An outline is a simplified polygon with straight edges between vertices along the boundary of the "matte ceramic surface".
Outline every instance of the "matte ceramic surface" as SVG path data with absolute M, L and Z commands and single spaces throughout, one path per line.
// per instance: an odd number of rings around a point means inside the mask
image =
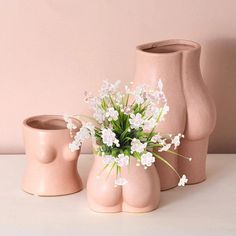
M 128 167 L 122 168 L 122 177 L 126 178 L 128 183 L 122 186 L 115 186 L 114 182 L 116 177 L 116 173 L 114 169 L 108 177 L 109 169 L 104 171 L 98 179 L 99 172 L 103 169 L 104 165 L 101 156 L 95 156 L 93 164 L 89 174 L 87 185 L 87 196 L 90 208 L 97 212 L 147 212 L 151 211 L 157 208 L 159 204 L 160 196 L 160 188 L 159 177 L 157 173 L 154 165 L 150 167 L 146 170 L 141 166 L 137 167 L 134 158 L 130 158 L 130 166 Z
M 185 136 L 180 148 L 176 151 L 193 159 L 191 163 L 174 155 L 162 154 L 175 168 L 179 170 L 180 174 L 186 174 L 189 180 L 189 184 L 197 183 L 202 181 L 206 178 L 205 165 L 209 136 L 215 127 L 216 115 L 215 107 L 213 102 L 202 79 L 199 62 L 200 58 L 200 45 L 194 42 L 185 40 L 167 40 L 158 42 L 150 43 L 138 46 L 136 52 L 136 63 L 135 84 L 144 83 L 155 85 L 158 79 L 162 80 L 164 85 L 164 89 L 170 109 L 165 121 L 159 124 L 158 131 L 165 133 L 173 133 L 171 134 L 183 133 Z M 178 180 L 172 170 L 163 163 L 157 160 L 156 166 L 160 176 L 161 186 L 162 190 L 168 189 L 177 186 Z
M 79 150 L 73 153 L 69 150 L 68 146 L 72 139 L 64 121 L 62 116 L 41 115 L 43 116 L 37 116 L 26 119 L 23 123 L 23 130 L 26 154 L 27 156 L 27 164 L 22 183 L 22 189 L 26 192 L 36 195 L 43 196 L 52 196 L 69 194 L 80 191 L 82 188 L 82 183 L 77 170 L 77 162 L 79 154 Z M 74 123 L 78 126 L 77 132 L 81 124 L 78 120 L 74 120 Z

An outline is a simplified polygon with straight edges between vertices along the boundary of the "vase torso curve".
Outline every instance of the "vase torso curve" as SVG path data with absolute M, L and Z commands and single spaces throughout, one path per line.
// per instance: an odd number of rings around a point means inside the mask
M 205 160 L 207 151 L 209 135 L 215 127 L 216 115 L 214 103 L 209 94 L 202 78 L 200 67 L 200 56 L 201 48 L 199 44 L 191 41 L 178 39 L 173 39 L 145 44 L 138 46 L 136 52 L 136 66 L 134 80 L 134 84 L 149 83 L 154 84 L 157 79 L 163 80 L 164 90 L 167 98 L 167 102 L 170 108 L 170 112 L 166 115 L 166 120 L 157 128 L 159 132 L 176 134 L 177 133 L 183 133 L 185 137 L 178 151 L 183 155 L 190 156 L 193 160 L 191 164 L 187 163 L 173 155 L 165 154 L 163 155 L 175 168 L 179 170 L 181 174 L 188 174 L 189 178 L 189 183 L 195 183 L 200 182 L 205 179 Z M 157 161 L 157 167 L 160 176 L 162 189 L 164 190 L 173 187 L 177 185 L 177 181 L 165 165 Z
M 64 195 L 80 191 L 82 188 L 82 182 L 77 170 L 77 162 L 80 152 L 80 151 L 71 152 L 68 146 L 72 139 L 68 130 L 67 130 L 65 122 L 61 116 L 45 115 L 30 117 L 24 121 L 23 126 L 25 147 L 27 158 L 27 163 L 23 178 L 22 187 L 25 192 L 40 196 L 51 196 Z M 79 128 L 81 124 L 75 121 Z
M 146 170 L 141 166 L 136 166 L 136 161 L 131 156 L 129 166 L 125 167 L 122 167 L 121 176 L 126 179 L 128 183 L 122 186 L 115 186 L 116 173 L 115 169 L 109 173 L 109 168 L 101 172 L 104 167 L 104 164 L 101 156 L 95 155 L 93 164 L 88 177 L 87 186 L 87 195 L 89 204 L 91 209 L 98 212 L 119 212 L 123 211 L 128 212 L 146 212 L 151 211 L 157 208 L 159 203 L 160 195 L 160 188 L 159 177 L 156 171 L 155 166 L 151 166 Z

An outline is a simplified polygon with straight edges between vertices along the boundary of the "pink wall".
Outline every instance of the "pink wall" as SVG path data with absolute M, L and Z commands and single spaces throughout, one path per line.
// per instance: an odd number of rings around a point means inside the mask
M 106 79 L 127 81 L 133 78 L 135 51 L 135 45 L 146 42 L 174 38 L 182 38 L 191 39 L 202 44 L 203 48 L 202 57 L 202 70 L 207 84 L 216 101 L 218 113 L 217 127 L 211 138 L 209 152 L 235 152 L 236 112 L 236 1 L 205 0 L 199 1 L 180 0 L 172 1 L 145 0 L 141 1 L 133 0 L 105 0 L 89 1 L 67 0 L 43 0 L 39 1 L 19 0 L 0 0 L 0 126 L 0 153 L 16 153 L 23 152 L 23 148 L 21 132 L 21 122 L 26 117 L 37 114 L 88 113 L 88 109 L 83 101 L 83 94 L 85 90 L 96 91 L 102 79 Z M 85 152 L 91 151 L 88 147 L 84 147 Z

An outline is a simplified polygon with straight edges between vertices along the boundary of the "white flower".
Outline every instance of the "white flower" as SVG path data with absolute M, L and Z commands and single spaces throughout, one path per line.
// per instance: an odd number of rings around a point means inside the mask
M 148 117 L 152 117 L 153 119 L 157 120 L 158 117 L 160 113 L 160 108 L 158 107 L 155 106 L 157 105 L 149 105 L 146 109 L 145 113 L 145 117 L 150 118 Z
M 154 118 L 150 118 L 152 119 L 146 120 L 145 119 L 144 124 L 143 129 L 147 131 L 148 131 L 152 130 L 155 126 L 156 124 L 156 120 Z
M 127 184 L 128 182 L 125 178 L 119 177 L 115 179 L 115 186 L 119 186 L 117 185 L 121 186 Z
M 72 130 L 77 128 L 75 124 L 73 124 L 72 120 L 69 120 L 68 124 L 67 122 L 67 129 Z
M 118 113 L 112 106 L 110 109 L 109 107 L 105 115 L 108 119 L 109 120 L 111 121 L 112 120 L 116 121 L 118 118 Z
M 95 132 L 94 129 L 94 125 L 90 122 L 86 122 L 83 126 L 89 130 L 91 135 L 94 136 Z
M 134 97 L 134 100 L 136 104 L 140 104 L 144 103 L 144 98 L 142 96 L 138 95 Z
M 69 115 L 64 115 L 64 119 L 67 124 L 67 130 L 68 128 L 71 132 L 72 130 L 77 128 L 75 124 L 73 124 L 72 120 Z
M 174 149 L 176 149 L 180 144 L 180 142 L 181 134 L 176 135 L 172 140 L 171 143 L 172 144 L 174 145 Z
M 159 152 L 168 151 L 171 147 L 171 143 L 167 144 L 166 144 L 162 147 L 158 149 Z
M 110 155 L 104 155 L 103 158 L 103 162 L 105 165 L 109 164 L 107 165 L 114 163 L 114 158 Z
M 144 120 L 142 119 L 142 115 L 139 113 L 135 114 L 137 115 L 132 114 L 130 115 L 131 119 L 130 117 L 129 121 L 131 125 L 131 128 L 136 129 L 137 129 L 143 125 Z
M 65 122 L 69 122 L 70 118 L 71 117 L 67 114 L 66 113 L 63 117 L 65 121 Z
M 93 116 L 96 120 L 97 122 L 101 124 L 105 119 L 105 113 L 99 108 L 97 109 L 96 109 L 93 115 Z
M 69 148 L 71 152 L 75 152 L 75 151 L 80 149 L 81 143 L 74 140 L 73 142 L 69 144 Z
M 114 142 L 117 145 L 118 144 L 115 133 L 109 128 L 105 129 L 103 129 L 102 132 L 102 137 L 103 143 L 107 145 L 108 146 L 112 146 Z
M 162 137 L 160 134 L 161 133 L 158 133 L 152 137 L 151 141 L 155 143 L 159 142 L 158 143 L 161 141 Z
M 180 179 L 179 184 L 178 182 L 178 186 L 186 186 L 184 185 L 188 182 L 188 178 L 187 180 L 186 175 L 183 175 Z
M 120 147 L 119 141 L 120 140 L 116 139 L 115 138 L 114 143 L 116 146 L 116 147 Z
M 126 106 L 128 107 L 125 107 L 124 112 L 124 114 L 129 115 L 131 113 L 131 109 L 130 106 Z
M 155 162 L 155 158 L 152 154 L 151 152 L 147 152 L 141 155 L 141 164 L 147 166 L 151 166 L 153 162 L 154 163 Z
M 109 96 L 107 95 L 115 93 L 118 87 L 119 87 L 120 81 L 121 80 L 117 80 L 114 84 L 110 83 L 107 81 L 103 81 L 101 88 L 99 92 L 100 92 L 100 96 L 103 98 Z
M 82 126 L 78 132 L 76 134 L 74 138 L 74 140 L 78 142 L 82 142 L 86 139 L 90 138 L 90 133 L 88 129 L 84 126 Z
M 121 167 L 127 166 L 129 163 L 129 156 L 125 156 L 124 154 L 119 154 L 117 159 L 116 157 L 116 159 L 117 165 Z
M 166 144 L 166 139 L 162 138 L 164 139 L 160 139 L 158 142 L 160 145 L 165 146 Z
M 122 100 L 124 95 L 120 92 L 116 92 L 115 97 L 114 99 L 117 104 L 117 105 L 122 106 Z
M 142 142 L 138 139 L 134 138 L 131 142 L 131 153 L 135 152 L 142 153 L 145 149 L 147 145 L 147 143 L 140 143 Z
M 95 110 L 99 107 L 101 106 L 101 99 L 99 97 L 91 96 L 89 97 L 88 98 L 87 96 L 86 101 L 90 106 L 93 110 Z

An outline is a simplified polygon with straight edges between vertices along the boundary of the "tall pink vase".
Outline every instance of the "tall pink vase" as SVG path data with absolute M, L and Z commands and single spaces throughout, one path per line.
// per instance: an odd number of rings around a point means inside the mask
M 209 136 L 215 127 L 216 115 L 215 106 L 208 92 L 203 80 L 200 69 L 200 54 L 201 48 L 199 44 L 191 41 L 176 39 L 144 44 L 137 47 L 136 52 L 136 66 L 134 82 L 138 84 L 146 83 L 155 86 L 157 79 L 163 80 L 164 89 L 170 109 L 165 121 L 160 123 L 157 129 L 162 133 L 170 133 L 174 134 L 183 133 L 185 136 L 179 149 L 175 150 L 181 154 L 192 158 L 191 162 L 171 154 L 166 154 L 160 153 L 182 174 L 186 174 L 189 180 L 187 184 L 193 184 L 205 180 L 206 176 L 206 172 L 205 167 Z M 156 161 L 156 166 L 159 173 L 161 185 L 161 189 L 165 190 L 176 186 L 179 180 L 170 168 L 160 161 Z
M 159 177 L 156 170 L 154 165 L 150 167 L 146 170 L 141 166 L 136 166 L 136 160 L 133 158 L 130 159 L 130 165 L 127 167 L 122 167 L 122 171 L 121 175 L 129 182 L 122 186 L 115 186 L 116 173 L 114 169 L 109 175 L 109 169 L 107 169 L 99 175 L 104 166 L 101 156 L 96 156 L 95 154 L 94 162 L 90 171 L 87 184 L 87 196 L 90 208 L 97 212 L 148 212 L 153 210 L 157 208 L 159 204 L 160 196 L 160 188 Z
M 62 116 L 43 115 L 28 118 L 23 123 L 23 131 L 26 155 L 27 157 L 27 163 L 22 184 L 22 189 L 26 192 L 36 195 L 43 196 L 53 196 L 69 194 L 80 191 L 82 188 L 82 182 L 77 170 L 77 162 L 79 155 L 79 151 L 71 152 L 68 146 L 72 139 L 64 121 Z M 81 125 L 78 120 L 72 120 L 78 127 L 77 132 Z

